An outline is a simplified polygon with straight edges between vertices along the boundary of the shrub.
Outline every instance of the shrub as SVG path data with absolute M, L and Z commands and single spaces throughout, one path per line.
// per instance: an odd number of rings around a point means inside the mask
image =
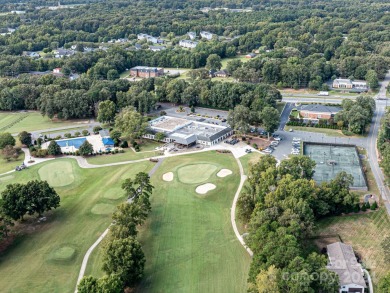
M 58 140 L 62 138 L 62 137 L 63 136 L 59 135 L 55 137 L 54 140 Z
M 71 134 L 70 133 L 66 133 L 65 132 L 64 137 L 69 138 L 71 138 Z
M 88 136 L 89 134 L 88 130 L 82 130 L 82 135 L 84 136 Z
M 354 212 L 357 213 L 360 211 L 360 205 L 358 204 L 356 204 L 353 209 Z
M 364 202 L 361 208 L 361 209 L 364 213 L 367 209 L 365 204 Z
M 99 126 L 95 126 L 94 128 L 93 126 L 93 132 L 96 134 L 101 130 L 103 129 Z
M 134 148 L 136 152 L 139 152 L 140 150 L 140 148 L 138 144 L 137 145 L 136 144 Z
M 73 134 L 77 137 L 80 136 L 81 133 L 77 131 Z
M 120 148 L 119 153 L 124 153 L 125 152 L 122 148 L 121 150 Z
M 122 141 L 120 145 L 121 148 L 128 148 L 128 142 L 126 141 Z
M 258 145 L 255 143 L 251 146 L 253 146 L 253 148 L 258 149 Z
M 160 114 L 160 116 L 164 116 L 168 114 L 164 111 L 161 111 Z
M 116 154 L 120 151 L 117 149 L 115 149 L 114 152 Z
M 378 206 L 377 207 L 377 203 L 375 200 L 374 202 L 371 206 L 370 209 L 372 210 L 376 210 Z

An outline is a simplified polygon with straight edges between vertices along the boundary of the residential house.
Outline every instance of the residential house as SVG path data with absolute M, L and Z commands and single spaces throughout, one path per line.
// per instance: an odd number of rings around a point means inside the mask
M 54 57 L 57 58 L 62 58 L 71 56 L 75 54 L 75 51 L 73 50 L 63 49 L 61 48 L 54 51 Z
M 342 110 L 341 108 L 333 106 L 327 106 L 319 104 L 309 104 L 301 107 L 299 111 L 299 115 L 304 119 L 314 120 L 325 119 L 330 120 L 328 119 L 334 118 L 334 117 L 338 112 Z
M 187 48 L 195 48 L 197 46 L 198 42 L 196 42 L 188 40 L 180 40 L 179 42 L 179 46 Z
M 205 31 L 201 31 L 200 34 L 201 37 L 206 39 L 208 40 L 212 40 L 213 36 L 213 34 L 209 32 Z
M 163 44 L 164 42 L 163 40 L 152 36 L 147 34 L 142 34 L 142 33 L 137 35 L 137 39 L 140 40 L 146 39 L 149 42 L 151 42 L 155 44 Z
M 63 74 L 61 72 L 61 68 L 54 68 L 53 70 L 53 74 Z
M 164 75 L 164 69 L 162 68 L 151 67 L 141 66 L 137 66 L 130 69 L 130 76 L 134 77 L 149 78 L 154 77 L 158 77 Z
M 135 46 L 134 44 L 135 50 L 141 50 L 142 48 L 143 47 L 139 44 L 135 44 Z
M 196 38 L 196 32 L 188 32 L 187 34 L 191 40 L 197 39 Z
M 227 70 L 221 70 L 214 73 L 215 78 L 216 77 L 220 77 L 225 78 L 230 76 L 230 75 Z
M 167 48 L 164 46 L 149 46 L 149 49 L 152 51 L 156 52 L 165 50 Z
M 252 58 L 256 57 L 256 54 L 254 53 L 250 53 L 246 55 L 245 54 L 245 58 Z
M 329 264 L 327 265 L 327 269 L 335 273 L 339 276 L 340 286 L 340 293 L 364 293 L 367 286 L 364 277 L 364 272 L 361 265 L 358 262 L 351 246 L 340 242 L 336 242 L 327 246 L 327 252 L 329 260 Z
M 349 79 L 335 79 L 333 82 L 332 87 L 336 89 L 347 89 L 366 90 L 364 91 L 368 90 L 368 87 L 366 82 L 364 81 L 353 81 Z
M 41 57 L 39 53 L 30 51 L 23 51 L 22 56 L 24 56 L 36 59 Z

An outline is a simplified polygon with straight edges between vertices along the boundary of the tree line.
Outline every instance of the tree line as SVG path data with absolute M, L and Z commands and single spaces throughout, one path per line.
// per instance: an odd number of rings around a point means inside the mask
M 332 181 L 316 184 L 312 178 L 314 173 L 315 162 L 304 156 L 298 156 L 288 160 L 283 160 L 278 166 L 275 158 L 267 154 L 256 163 L 249 166 L 248 183 L 238 201 L 238 215 L 248 226 L 248 232 L 247 243 L 254 253 L 249 274 L 249 292 L 339 292 L 338 276 L 326 269 L 327 257 L 308 250 L 307 239 L 311 236 L 317 220 L 324 217 L 353 211 L 354 207 L 359 203 L 359 197 L 348 189 L 354 177 L 341 171 Z M 310 278 L 314 274 L 322 274 L 327 276 L 326 280 L 322 279 Z
M 144 273 L 145 257 L 141 245 L 137 239 L 138 229 L 146 220 L 151 210 L 150 197 L 154 187 L 151 185 L 149 175 L 140 171 L 133 179 L 128 178 L 123 182 L 121 187 L 125 192 L 128 200 L 118 206 L 112 217 L 113 222 L 109 229 L 110 229 L 108 237 L 104 242 L 103 248 L 103 262 L 102 269 L 107 275 L 101 278 L 96 278 L 92 276 L 85 276 L 80 282 L 78 286 L 78 292 L 83 293 L 88 293 L 92 292 L 101 293 L 107 292 L 114 293 L 118 293 L 123 292 L 124 288 L 133 288 L 142 278 Z

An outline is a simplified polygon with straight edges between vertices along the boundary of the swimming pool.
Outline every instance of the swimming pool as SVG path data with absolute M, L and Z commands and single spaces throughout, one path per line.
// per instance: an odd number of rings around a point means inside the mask
M 56 141 L 59 146 L 62 147 L 72 147 L 72 146 L 77 149 L 83 144 L 86 139 L 87 138 L 83 137 L 81 138 L 75 138 L 71 139 L 59 140 Z

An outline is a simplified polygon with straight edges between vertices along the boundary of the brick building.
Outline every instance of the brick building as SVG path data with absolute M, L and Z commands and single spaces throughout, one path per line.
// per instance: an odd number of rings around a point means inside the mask
M 130 76 L 135 77 L 147 78 L 163 76 L 164 74 L 164 69 L 162 68 L 151 67 L 141 66 L 137 66 L 130 69 Z
M 310 105 L 305 105 L 300 109 L 299 114 L 303 119 L 309 119 L 313 120 L 322 119 L 326 119 L 328 120 L 332 118 L 340 111 L 341 111 L 341 108 L 332 106 L 328 106 L 317 104 L 308 104 Z

